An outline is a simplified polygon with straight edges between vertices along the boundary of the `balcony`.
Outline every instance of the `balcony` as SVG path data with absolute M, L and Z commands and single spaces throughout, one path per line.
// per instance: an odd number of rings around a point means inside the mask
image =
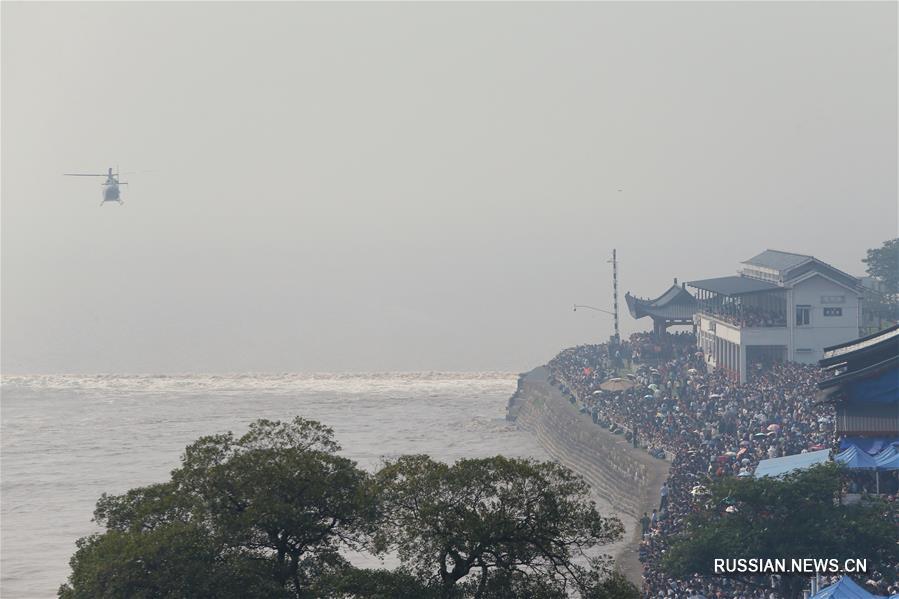
M 786 346 L 788 341 L 788 330 L 785 321 L 783 325 L 777 326 L 770 324 L 766 326 L 749 326 L 754 321 L 740 320 L 729 315 L 706 311 L 700 311 L 697 315 L 699 329 L 704 332 L 739 345 L 757 345 Z

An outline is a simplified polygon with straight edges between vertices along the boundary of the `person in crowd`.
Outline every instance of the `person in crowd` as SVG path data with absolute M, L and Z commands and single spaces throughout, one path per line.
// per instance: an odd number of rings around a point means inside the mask
M 651 521 L 649 517 L 647 512 L 645 512 L 640 520 L 642 532 L 641 533 L 644 538 L 649 532 Z

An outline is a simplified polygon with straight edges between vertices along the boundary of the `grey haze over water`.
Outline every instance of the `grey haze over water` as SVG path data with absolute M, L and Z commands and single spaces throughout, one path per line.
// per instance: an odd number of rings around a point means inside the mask
M 896 3 L 391 3 L 74 3 L 2 4 L 2 354 L 4 372 L 272 372 L 523 369 L 544 362 L 562 347 L 608 337 L 611 322 L 602 313 L 571 312 L 571 303 L 610 305 L 609 250 L 619 248 L 622 289 L 653 296 L 676 276 L 685 279 L 731 274 L 739 262 L 768 247 L 813 254 L 853 274 L 861 274 L 864 251 L 897 234 Z M 62 178 L 61 172 L 102 171 L 116 164 L 129 174 L 124 206 L 99 207 L 99 180 Z M 625 316 L 624 333 L 640 326 Z

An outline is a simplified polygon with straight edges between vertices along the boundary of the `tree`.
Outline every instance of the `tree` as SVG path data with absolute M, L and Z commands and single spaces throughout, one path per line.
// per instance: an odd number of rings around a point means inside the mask
M 612 571 L 604 576 L 595 580 L 588 588 L 584 595 L 585 599 L 640 599 L 641 595 L 640 591 L 621 573 L 617 571 Z
M 862 260 L 867 266 L 866 270 L 869 275 L 880 280 L 883 284 L 885 293 L 894 296 L 899 293 L 899 238 L 884 241 L 882 247 L 867 250 L 867 257 Z
M 72 571 L 68 583 L 60 588 L 59 595 L 62 599 L 116 599 L 124 597 L 139 599 L 202 597 L 222 599 L 261 599 L 290 597 L 283 587 L 279 587 L 266 564 L 244 560 L 214 542 L 202 528 L 190 524 L 172 523 L 139 532 L 112 530 L 77 540 L 77 552 L 71 560 Z
M 693 516 L 682 533 L 675 537 L 662 563 L 663 568 L 673 577 L 686 578 L 694 574 L 713 575 L 714 558 L 835 558 L 841 561 L 847 558 L 867 558 L 869 567 L 889 572 L 899 558 L 895 515 L 889 515 L 895 508 L 878 501 L 850 506 L 840 505 L 841 474 L 838 466 L 830 464 L 785 476 L 781 479 L 764 478 L 760 479 L 727 478 L 713 485 L 706 509 Z M 788 575 L 781 578 L 781 595 L 790 598 L 799 597 L 805 578 L 797 575 Z
M 863 262 L 867 264 L 867 273 L 881 284 L 878 288 L 866 288 L 864 293 L 863 308 L 866 323 L 871 323 L 866 328 L 868 333 L 875 332 L 882 327 L 884 321 L 891 323 L 899 319 L 899 238 L 885 241 L 881 248 L 869 249 Z
M 589 497 L 589 488 L 583 480 L 558 464 L 500 457 L 461 460 L 450 466 L 421 455 L 402 457 L 388 464 L 375 475 L 383 503 L 382 542 L 397 551 L 407 571 L 439 590 L 439 597 L 565 597 L 570 589 L 584 596 L 602 568 L 596 560 L 586 562 L 585 551 L 620 538 L 624 529 L 618 519 L 601 517 Z
M 102 496 L 98 503 L 94 519 L 107 528 L 105 533 L 81 540 L 72 562 L 72 575 L 60 591 L 60 597 L 141 597 L 194 596 L 227 597 L 238 588 L 244 597 L 313 597 L 311 588 L 323 575 L 347 566 L 339 551 L 341 547 L 359 548 L 365 543 L 376 516 L 377 502 L 370 494 L 369 477 L 351 461 L 336 454 L 339 448 L 330 429 L 317 423 L 299 418 L 287 423 L 260 420 L 251 425 L 248 433 L 237 439 L 232 433 L 203 437 L 186 449 L 180 468 L 173 472 L 170 482 L 136 489 L 120 496 Z
M 317 597 L 325 599 L 438 599 L 436 590 L 409 573 L 382 569 L 358 569 L 350 567 L 323 577 L 317 586 Z

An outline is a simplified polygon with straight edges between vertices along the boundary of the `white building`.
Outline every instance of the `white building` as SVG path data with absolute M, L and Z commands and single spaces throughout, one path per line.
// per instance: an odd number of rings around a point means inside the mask
M 745 382 L 748 370 L 774 362 L 792 361 L 813 364 L 823 357 L 823 348 L 858 338 L 861 319 L 862 289 L 859 280 L 811 256 L 767 250 L 743 263 L 738 275 L 688 282 L 689 286 L 697 290 L 698 309 L 694 319 L 699 347 L 704 351 L 710 366 L 724 369 L 735 378 Z

